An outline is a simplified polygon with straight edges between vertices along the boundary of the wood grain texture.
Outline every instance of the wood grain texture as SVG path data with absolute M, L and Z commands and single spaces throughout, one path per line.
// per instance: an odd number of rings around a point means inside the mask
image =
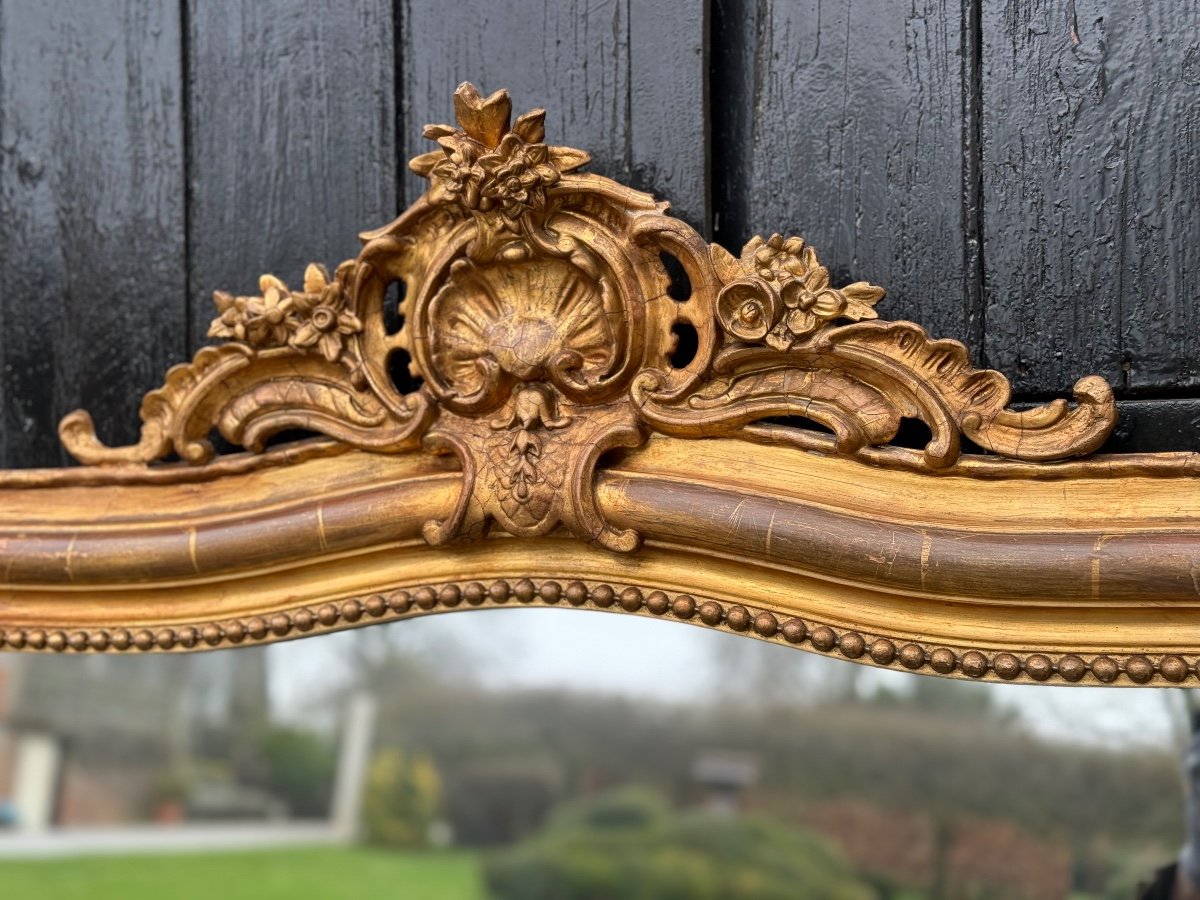
M 1113 392 L 1101 378 L 1080 379 L 1073 408 L 1064 400 L 1021 411 L 1008 408 L 1009 384 L 999 372 L 974 369 L 961 342 L 932 338 L 916 324 L 877 319 L 881 290 L 865 282 L 834 288 L 814 249 L 798 237 L 753 238 L 738 258 L 663 211 L 653 197 L 583 169 L 586 151 L 544 143 L 545 110 L 514 117 L 511 96 L 462 84 L 453 95 L 456 122 L 425 129 L 437 146 L 411 162 L 430 187 L 395 221 L 366 235 L 361 254 L 330 274 L 310 265 L 299 290 L 267 276 L 260 296 L 222 295 L 210 335 L 226 343 L 202 349 L 147 398 L 142 439 L 132 447 L 104 448 L 80 413 L 63 422 L 63 442 L 93 469 L 0 474 L 0 648 L 60 651 L 183 650 L 271 640 L 425 611 L 538 602 L 670 616 L 874 663 L 972 677 L 1181 683 L 1197 676 L 1195 625 L 1199 455 L 1081 461 L 1113 430 Z M 299 424 L 340 443 L 299 444 L 254 466 L 215 457 L 204 439 L 212 430 L 258 454 L 271 434 Z M 403 348 L 422 386 L 405 394 L 389 379 L 388 358 Z M 692 284 L 686 299 L 672 297 L 661 254 L 673 253 Z M 925 422 L 930 439 L 918 448 L 893 445 L 904 418 Z M 389 330 L 383 306 L 393 282 L 405 283 L 401 328 Z M 695 349 L 687 362 L 672 352 L 678 324 L 693 328 Z M 803 415 L 827 430 L 798 429 L 778 418 Z M 963 437 L 996 455 L 962 457 Z M 150 467 L 173 450 L 185 464 Z
M 403 119 L 412 126 L 405 129 L 405 158 L 410 158 L 428 149 L 419 129 L 424 124 L 452 120 L 449 98 L 458 84 L 469 79 L 488 93 L 504 86 L 519 100 L 520 112 L 540 106 L 547 110 L 547 142 L 586 147 L 594 158 L 588 169 L 670 200 L 675 214 L 704 232 L 710 217 L 707 191 L 705 9 L 703 0 L 661 5 L 640 0 L 614 0 L 529 3 L 525 0 L 461 0 L 450 5 L 438 0 L 406 0 L 403 4 Z M 410 173 L 404 185 L 409 203 L 425 188 L 420 179 Z
M 1197 478 L 1122 473 L 1103 458 L 1071 465 L 1076 474 L 1052 480 L 945 478 L 863 466 L 854 461 L 779 447 L 758 447 L 750 457 L 736 441 L 683 441 L 656 435 L 642 448 L 626 452 L 596 478 L 597 500 L 605 518 L 646 535 L 646 547 L 630 558 L 555 532 L 544 537 L 474 541 L 437 548 L 420 541 L 422 519 L 447 516 L 456 499 L 458 472 L 427 453 L 394 458 L 356 451 L 216 475 L 205 484 L 127 483 L 121 470 L 105 469 L 107 482 L 87 482 L 85 469 L 39 487 L 0 472 L 0 548 L 11 562 L 0 588 L 0 647 L 13 650 L 130 653 L 244 646 L 429 613 L 530 604 L 635 613 L 696 624 L 891 668 L 967 678 L 1096 684 L 1190 684 L 1200 677 L 1200 602 L 1192 575 L 1200 549 Z
M 654 197 L 582 169 L 590 158 L 584 150 L 544 143 L 546 110 L 513 116 L 512 98 L 504 89 L 485 96 L 467 82 L 453 94 L 457 124 L 432 124 L 423 131 L 437 146 L 409 164 L 431 185 L 397 220 L 364 236 L 362 253 L 330 273 L 310 264 L 298 290 L 269 274 L 260 280 L 261 296 L 217 293 L 218 314 L 207 334 L 226 343 L 202 349 L 145 399 L 139 442 L 119 448 L 103 445 L 86 410 L 65 417 L 59 433 L 72 455 L 88 465 L 152 464 L 173 452 L 193 466 L 213 462 L 212 432 L 255 453 L 288 427 L 315 431 L 357 448 L 400 454 L 422 448 L 458 456 L 464 470 L 461 501 L 448 519 L 426 523 L 424 537 L 436 546 L 466 535 L 482 538 L 494 527 L 520 537 L 544 536 L 562 525 L 578 538 L 626 553 L 639 548 L 638 533 L 614 528 L 596 513 L 592 474 L 607 449 L 639 446 L 653 432 L 691 438 L 749 439 L 866 458 L 889 448 L 919 470 L 957 467 L 965 438 L 1014 466 L 1015 477 L 1042 478 L 1045 463 L 1088 455 L 1106 440 L 1116 420 L 1109 384 L 1091 375 L 1074 385 L 1075 408 L 1063 398 L 1033 409 L 1009 410 L 1010 388 L 1002 373 L 974 368 L 963 344 L 931 336 L 914 323 L 882 321 L 874 308 L 884 291 L 862 280 L 836 289 L 814 249 L 799 237 L 754 237 L 737 258 L 664 211 Z M 691 283 L 687 297 L 674 297 L 661 259 L 672 253 Z M 905 420 L 924 422 L 929 437 L 914 448 L 893 446 Z M 399 387 L 391 376 L 391 359 L 403 350 L 420 388 Z M 398 331 L 390 330 L 386 305 L 394 283 L 405 284 Z M 695 341 L 687 358 L 680 356 L 678 336 L 685 325 Z M 799 416 L 826 430 L 791 428 L 777 418 Z
M 189 224 L 192 343 L 201 344 L 213 313 L 212 294 L 217 287 L 241 293 L 253 289 L 262 271 L 290 277 L 315 258 L 332 266 L 358 252 L 357 232 L 389 221 L 397 213 L 392 5 L 371 0 L 303 0 L 239 0 L 220 4 L 191 0 L 189 7 L 188 109 L 190 218 Z
M 133 435 L 139 398 L 184 351 L 185 283 L 181 44 L 178 4 L 167 0 L 70 0 L 55 4 L 7 3 L 0 5 L 0 283 L 0 466 L 34 466 L 65 462 L 55 435 L 55 424 L 68 410 L 84 404 L 105 418 L 106 437 L 123 442 Z
M 1194 337 L 1200 324 L 1200 5 L 1172 0 L 1037 0 L 983 4 L 983 149 L 987 351 L 989 363 L 1013 374 L 1018 391 L 1056 391 L 1082 372 L 1098 372 L 1119 390 L 1150 391 L 1200 385 L 1200 345 Z
M 964 121 L 962 44 L 963 12 L 958 3 L 942 0 L 895 3 L 884 0 L 792 3 L 769 0 L 715 0 L 713 97 L 717 145 L 716 186 L 719 207 L 717 239 L 734 249 L 753 234 L 784 230 L 801 235 L 821 252 L 838 284 L 861 278 L 885 286 L 890 294 L 880 311 L 890 318 L 916 320 L 943 334 L 971 342 L 975 332 L 963 221 Z

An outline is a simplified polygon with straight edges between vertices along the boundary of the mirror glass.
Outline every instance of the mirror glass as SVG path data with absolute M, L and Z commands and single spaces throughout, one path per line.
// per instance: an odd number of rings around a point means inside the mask
M 1126 898 L 1175 858 L 1185 835 L 1179 760 L 1191 735 L 1184 691 L 978 684 L 884 671 L 704 629 L 596 612 L 524 609 L 437 616 L 255 649 L 141 658 L 0 656 L 0 880 L 19 897 L 161 897 L 154 885 L 173 884 L 171 897 L 209 896 L 224 881 L 233 896 L 507 898 L 545 897 Z

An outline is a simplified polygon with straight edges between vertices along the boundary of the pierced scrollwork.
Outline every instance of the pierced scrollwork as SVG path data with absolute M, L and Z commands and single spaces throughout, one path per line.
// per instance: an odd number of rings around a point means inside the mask
M 355 261 L 346 261 L 332 280 L 324 268 L 314 263 L 307 268 L 303 290 L 293 292 L 278 278 L 265 274 L 260 280 L 261 296 L 234 296 L 218 290 L 213 297 L 219 313 L 210 326 L 209 337 L 229 340 L 223 345 L 201 348 L 191 363 L 171 368 L 162 387 L 146 395 L 141 406 L 142 434 L 136 445 L 112 448 L 98 441 L 90 414 L 79 410 L 63 419 L 58 432 L 69 452 L 84 464 L 149 463 L 173 452 L 188 463 L 201 464 L 213 459 L 214 449 L 209 437 L 214 428 L 228 441 L 256 452 L 263 449 L 269 436 L 289 428 L 317 431 L 359 447 L 392 452 L 415 448 L 428 410 L 426 399 L 417 395 L 391 409 L 367 385 L 358 338 L 364 326 L 357 316 L 351 286 L 361 269 Z
M 272 434 L 291 427 L 317 431 L 359 448 L 389 453 L 425 449 L 459 457 L 464 485 L 453 513 L 423 529 L 431 544 L 484 535 L 493 523 L 513 535 L 543 535 L 561 526 L 613 550 L 634 551 L 640 536 L 604 522 L 593 496 L 593 473 L 602 454 L 615 447 L 637 447 L 653 432 L 693 438 L 746 438 L 853 456 L 893 442 L 904 418 L 920 419 L 932 432 L 926 447 L 910 453 L 913 468 L 947 471 L 961 457 L 963 437 L 996 455 L 1036 465 L 1093 452 L 1111 432 L 1116 415 L 1112 392 L 1104 380 L 1089 376 L 1076 385 L 1074 406 L 1061 399 L 1028 411 L 1011 410 L 1009 382 L 998 372 L 974 369 L 962 343 L 930 338 L 917 324 L 878 320 L 882 289 L 862 281 L 836 288 L 813 248 L 797 237 L 753 238 L 737 258 L 666 214 L 667 204 L 596 175 L 579 173 L 587 153 L 544 143 L 544 110 L 533 110 L 511 122 L 511 101 L 503 90 L 485 98 L 466 83 L 454 95 L 458 125 L 432 125 L 424 131 L 439 147 L 411 161 L 412 169 L 430 181 L 429 190 L 394 223 L 364 235 L 362 253 L 330 274 L 311 265 L 298 292 L 269 274 L 260 280 L 260 296 L 215 295 L 218 312 L 209 335 L 226 343 L 203 349 L 144 399 L 142 440 L 129 447 L 105 448 L 84 411 L 67 416 L 59 430 L 69 451 L 87 464 L 149 463 L 173 452 L 194 465 L 211 459 L 213 429 L 235 444 L 259 451 Z M 671 298 L 661 254 L 674 256 L 687 274 L 692 293 L 682 301 Z M 421 387 L 403 394 L 391 379 L 389 359 L 406 352 Z M 670 362 L 681 323 L 695 331 L 698 351 L 684 367 Z M 397 334 L 384 325 L 388 288 L 399 281 L 405 286 Z M 779 417 L 804 417 L 830 433 L 778 425 Z

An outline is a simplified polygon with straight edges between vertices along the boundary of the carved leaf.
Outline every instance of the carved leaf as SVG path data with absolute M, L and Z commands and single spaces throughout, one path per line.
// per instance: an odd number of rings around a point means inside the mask
M 218 388 L 223 380 L 249 364 L 254 355 L 252 349 L 240 344 L 228 344 L 223 346 L 200 348 L 191 363 L 174 366 L 168 371 L 163 386 L 147 394 L 141 406 L 140 416 L 143 423 L 139 443 L 130 446 L 108 447 L 98 439 L 91 416 L 86 411 L 78 410 L 66 416 L 60 424 L 59 434 L 64 446 L 71 455 L 84 464 L 146 463 L 167 455 L 172 449 L 182 458 L 193 463 L 203 462 L 212 457 L 212 447 L 207 441 L 194 439 L 194 419 L 203 416 L 205 401 L 210 391 Z M 208 434 L 212 423 L 201 421 L 201 433 Z
M 344 385 L 332 380 L 311 376 L 304 381 L 273 379 L 259 383 L 240 393 L 222 411 L 217 423 L 223 435 L 235 443 L 244 443 L 249 449 L 258 449 L 269 433 L 264 426 L 255 424 L 270 419 L 270 432 L 288 427 L 321 430 L 313 427 L 323 421 L 334 421 L 348 427 L 355 426 L 365 429 L 382 424 L 387 417 L 383 405 L 369 394 L 352 392 Z M 252 441 L 244 437 L 249 429 L 256 436 Z
M 872 384 L 890 385 L 894 393 L 906 397 L 921 418 L 934 430 L 934 444 L 946 448 L 929 457 L 930 464 L 949 464 L 957 459 L 957 432 L 961 431 L 986 449 L 1014 459 L 1046 462 L 1090 453 L 1103 443 L 1115 424 L 1116 412 L 1111 388 L 1101 378 L 1085 378 L 1076 385 L 1077 405 L 1071 409 L 1063 399 L 1031 411 L 1019 412 L 1006 409 L 1012 395 L 1009 383 L 1000 372 L 972 368 L 966 347 L 957 341 L 931 339 L 920 326 L 904 322 L 873 322 L 846 326 L 827 333 L 823 341 L 832 349 L 832 362 L 847 367 Z
M 463 467 L 461 496 L 451 516 L 424 528 L 430 542 L 482 536 L 493 523 L 516 535 L 544 535 L 560 527 L 614 550 L 633 550 L 640 539 L 603 521 L 595 501 L 592 475 L 607 448 L 638 445 L 651 430 L 671 435 L 777 441 L 876 460 L 907 417 L 923 420 L 933 435 L 924 451 L 896 450 L 908 464 L 930 471 L 958 460 L 963 438 L 1028 465 L 1087 453 L 1100 446 L 1116 421 L 1112 391 L 1101 378 L 1085 378 L 1076 385 L 1075 406 L 1062 399 L 1031 410 L 1009 410 L 1010 386 L 1001 373 L 973 368 L 962 343 L 932 338 L 913 323 L 877 321 L 883 289 L 862 280 L 838 288 L 812 246 L 799 237 L 754 237 L 735 256 L 666 214 L 666 203 L 593 174 L 572 174 L 590 158 L 582 150 L 544 144 L 546 111 L 537 108 L 515 119 L 507 92 L 485 96 L 466 83 L 455 94 L 456 125 L 430 125 L 423 133 L 438 146 L 409 164 L 430 181 L 427 193 L 393 223 L 363 236 L 363 252 L 333 273 L 310 264 L 298 292 L 271 274 L 260 279 L 260 296 L 215 295 L 218 315 L 209 334 L 232 343 L 202 350 L 144 399 L 142 437 L 133 447 L 105 448 L 86 413 L 72 413 L 60 426 L 64 445 L 84 463 L 147 463 L 174 451 L 193 464 L 209 460 L 211 430 L 256 451 L 280 429 L 312 429 L 359 448 L 401 453 L 425 436 L 428 450 L 455 453 Z M 680 263 L 688 285 L 684 293 L 669 291 L 668 257 Z M 403 354 L 421 389 L 404 394 Z M 799 416 L 826 430 L 788 425 Z
M 846 373 L 834 370 L 770 351 L 755 351 L 754 356 L 741 358 L 737 373 L 712 379 L 684 400 L 662 403 L 651 393 L 634 396 L 643 419 L 657 431 L 687 437 L 735 436 L 745 432 L 746 427 L 771 418 L 800 417 L 822 425 L 834 434 L 837 452 L 850 454 L 868 445 L 885 443 L 894 437 L 902 414 L 885 393 Z

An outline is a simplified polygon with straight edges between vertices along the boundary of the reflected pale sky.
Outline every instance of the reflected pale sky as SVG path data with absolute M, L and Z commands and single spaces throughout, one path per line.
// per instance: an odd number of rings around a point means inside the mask
M 576 610 L 539 608 L 478 611 L 433 616 L 373 627 L 367 631 L 388 629 L 387 639 L 412 652 L 424 653 L 454 669 L 466 662 L 491 686 L 556 687 L 586 692 L 680 701 L 711 697 L 713 689 L 736 690 L 737 676 L 761 678 L 764 664 L 783 691 L 818 692 L 836 679 L 845 679 L 849 663 L 702 628 L 634 616 Z M 1106 745 L 1177 743 L 1182 727 L 1182 701 L 1178 689 L 1062 687 L 991 684 L 1000 702 L 1014 709 L 1031 730 L 1050 738 Z M 314 678 L 347 674 L 351 642 L 368 639 L 353 631 L 275 645 L 270 652 L 273 699 L 286 716 L 304 717 Z M 868 692 L 881 683 L 900 691 L 918 675 L 858 666 L 858 691 Z M 383 635 L 373 634 L 368 640 L 384 640 Z

